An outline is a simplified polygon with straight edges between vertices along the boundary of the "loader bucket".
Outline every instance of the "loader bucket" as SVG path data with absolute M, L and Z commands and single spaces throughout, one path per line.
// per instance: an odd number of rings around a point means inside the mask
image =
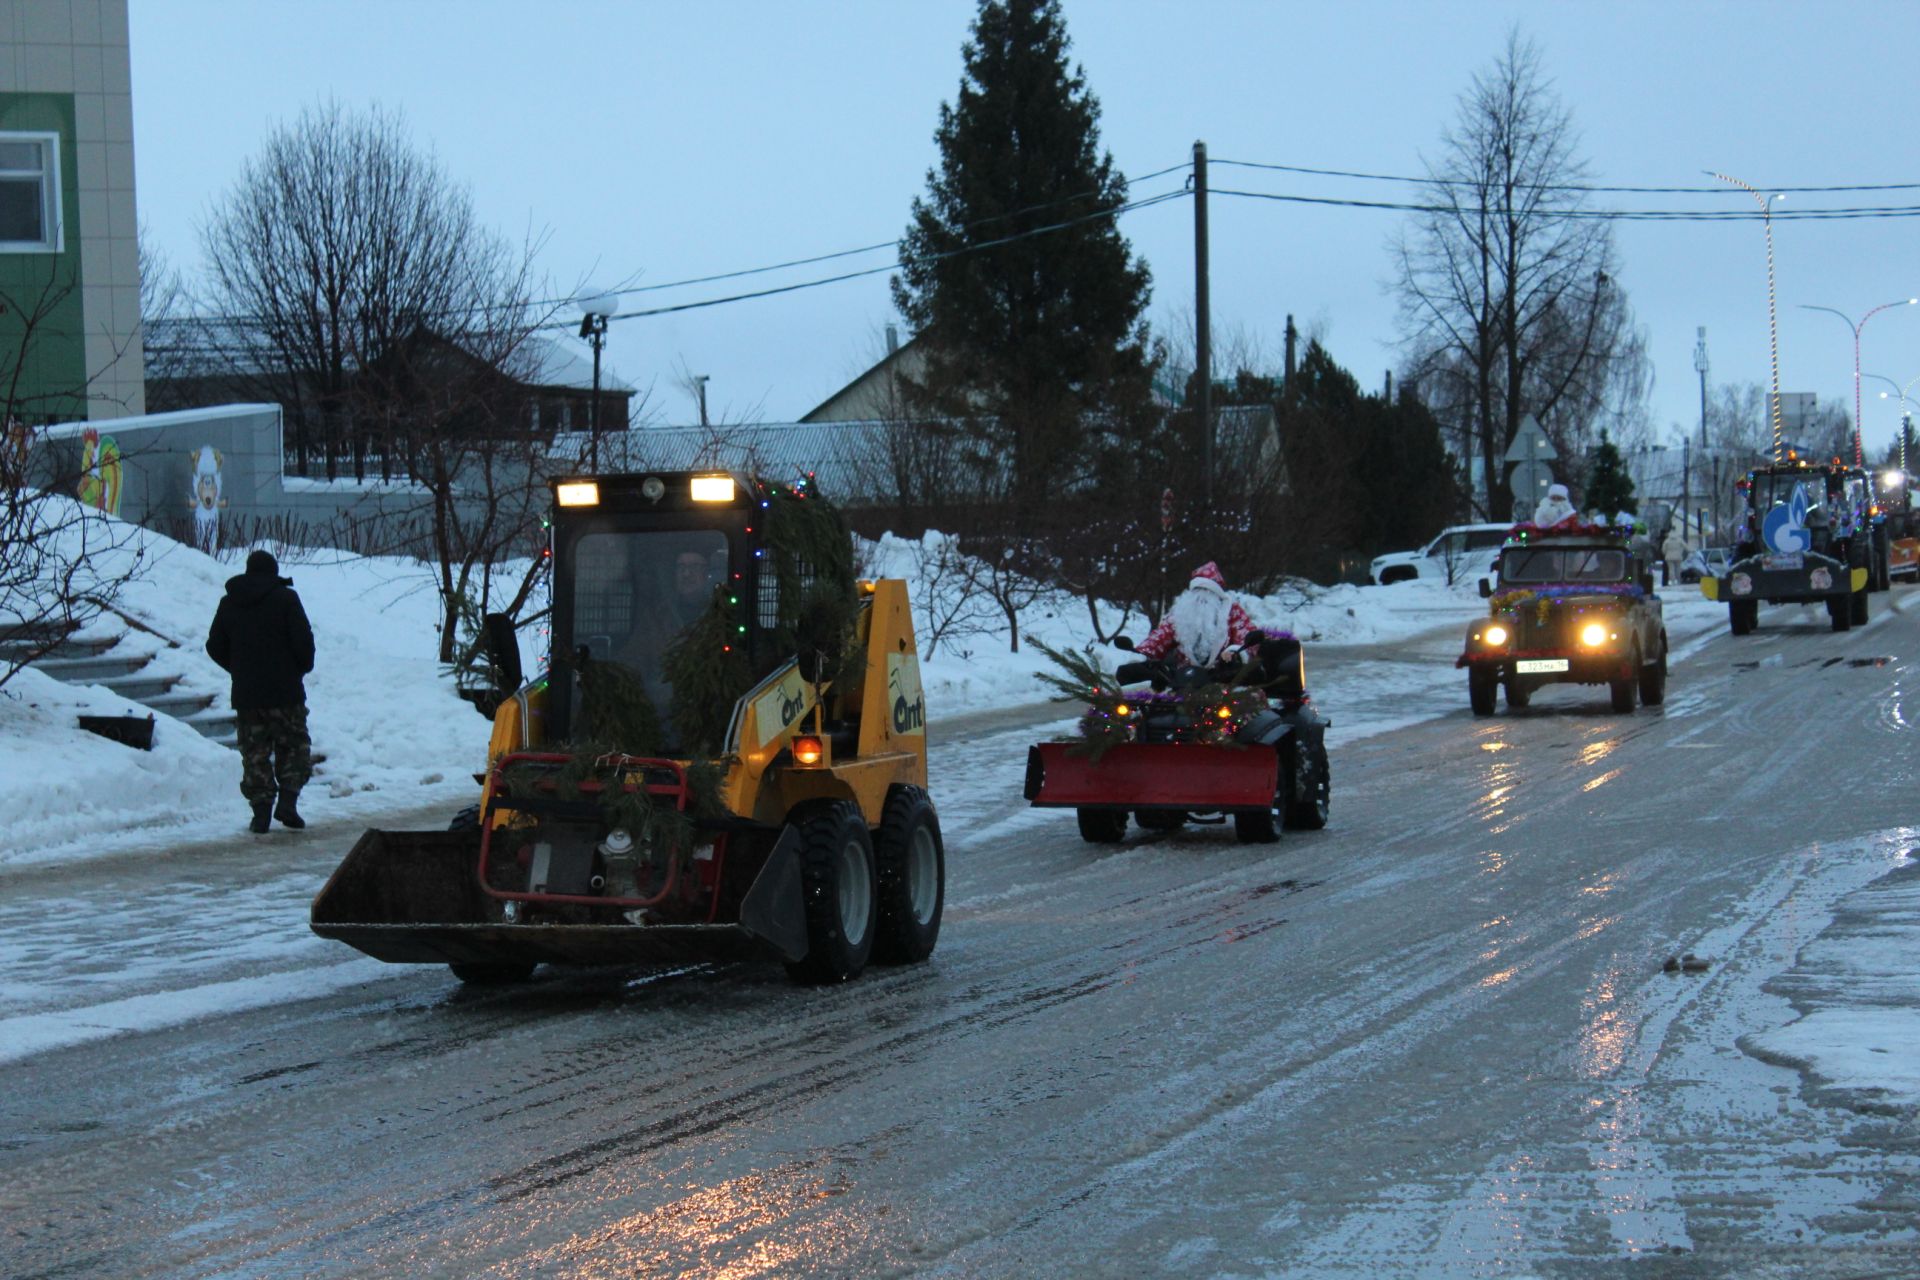
M 793 959 L 790 929 L 774 926 L 799 913 L 804 954 L 804 909 L 794 876 L 792 902 L 784 894 L 760 915 L 767 937 L 737 923 L 667 925 L 506 923 L 476 877 L 480 832 L 396 832 L 366 831 L 312 902 L 310 927 L 320 936 L 342 941 L 383 962 L 422 963 L 614 965 L 784 957 Z M 772 857 L 761 876 L 773 890 L 783 889 L 787 858 Z M 758 879 L 748 895 L 767 897 Z
M 1272 806 L 1277 788 L 1278 754 L 1271 747 L 1130 743 L 1109 747 L 1097 761 L 1073 751 L 1077 744 L 1050 741 L 1030 747 L 1025 788 L 1026 798 L 1036 807 L 1205 810 L 1263 809 Z

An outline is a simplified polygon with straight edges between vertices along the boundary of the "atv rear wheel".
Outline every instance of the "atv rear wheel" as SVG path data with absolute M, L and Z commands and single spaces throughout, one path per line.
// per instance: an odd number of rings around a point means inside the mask
M 1321 830 L 1326 826 L 1330 812 L 1330 770 L 1325 750 L 1324 745 L 1304 753 L 1304 771 L 1302 767 L 1302 754 L 1298 749 L 1282 751 L 1282 786 L 1291 798 L 1286 808 L 1284 826 L 1288 830 Z
M 1122 810 L 1080 808 L 1075 811 L 1081 837 L 1086 842 L 1100 844 L 1118 844 L 1124 840 L 1128 813 Z
M 1489 668 L 1469 667 L 1469 699 L 1473 715 L 1482 717 L 1494 714 L 1497 684 L 1495 672 Z
M 878 964 L 916 963 L 929 957 L 937 941 L 944 905 L 944 850 L 935 810 L 926 792 L 917 786 L 899 786 L 889 796 L 874 843 L 874 858 L 878 895 L 878 923 L 872 958 Z
M 798 853 L 805 909 L 808 950 L 803 960 L 786 964 L 794 980 L 811 983 L 835 983 L 857 976 L 866 966 L 875 943 L 877 909 L 873 845 L 859 808 L 842 800 L 819 809 L 796 826 L 802 843 Z

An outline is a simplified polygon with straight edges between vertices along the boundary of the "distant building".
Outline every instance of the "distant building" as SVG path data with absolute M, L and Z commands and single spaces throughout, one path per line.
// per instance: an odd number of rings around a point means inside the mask
M 27 425 L 80 418 L 105 419 L 144 413 L 144 398 L 127 0 L 32 0 L 0 6 L 0 305 L 0 370 L 13 373 L 10 413 Z

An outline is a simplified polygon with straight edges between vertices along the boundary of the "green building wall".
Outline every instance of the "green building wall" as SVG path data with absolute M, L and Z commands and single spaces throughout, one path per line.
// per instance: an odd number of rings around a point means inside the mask
M 0 366 L 0 397 L 9 415 L 29 425 L 84 417 L 86 384 L 75 110 L 73 94 L 0 92 L 0 131 L 54 132 L 59 135 L 62 236 L 63 251 L 56 253 L 0 253 Z

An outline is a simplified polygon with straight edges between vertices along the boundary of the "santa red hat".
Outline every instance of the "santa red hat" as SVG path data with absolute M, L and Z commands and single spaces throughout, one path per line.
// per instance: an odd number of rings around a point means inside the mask
M 1223 575 L 1219 569 L 1216 562 L 1208 561 L 1194 570 L 1191 576 L 1193 580 L 1207 580 L 1216 586 L 1224 588 L 1225 584 Z

